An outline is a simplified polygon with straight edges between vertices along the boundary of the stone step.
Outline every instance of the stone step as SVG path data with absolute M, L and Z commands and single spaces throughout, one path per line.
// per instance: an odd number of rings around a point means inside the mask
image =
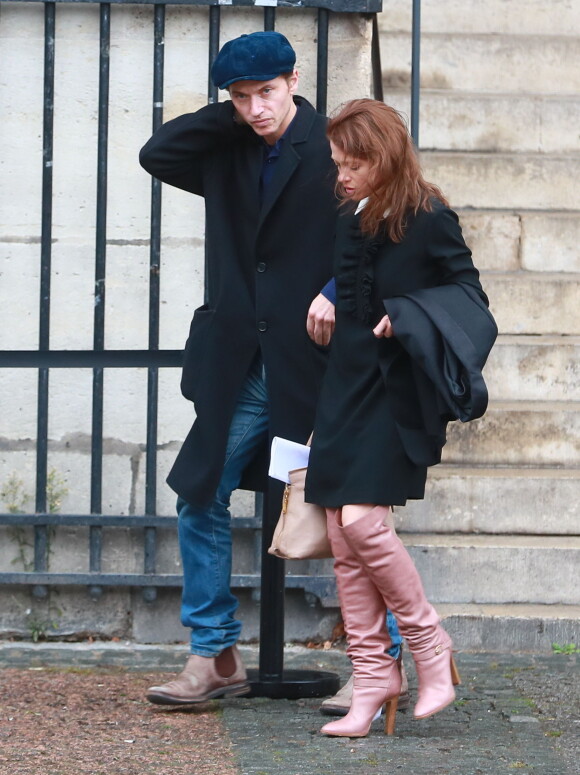
M 427 179 L 437 183 L 455 207 L 482 209 L 573 210 L 577 202 L 577 181 L 580 177 L 580 155 L 515 154 L 499 153 L 490 154 L 480 153 L 424 151 L 421 155 L 421 160 Z
M 491 403 L 485 415 L 481 419 L 465 424 L 458 422 L 451 423 L 448 429 L 448 441 L 443 452 L 443 462 L 463 466 L 563 467 L 580 467 L 580 402 L 557 402 L 543 401 L 536 402 L 514 401 Z
M 472 250 L 475 262 L 480 270 L 505 271 L 524 269 L 540 272 L 580 272 L 580 212 L 562 212 L 482 210 L 458 210 L 466 241 Z
M 505 334 L 546 335 L 580 335 L 580 307 L 578 303 L 580 287 L 580 274 L 576 273 L 491 272 L 484 275 L 482 281 L 490 300 L 490 307 L 494 314 L 500 331 Z
M 580 628 L 580 605 L 564 605 L 520 604 L 508 603 L 506 604 L 439 604 L 435 607 L 443 620 L 445 628 L 452 637 L 455 648 L 464 651 L 506 653 L 511 654 L 521 652 L 552 654 L 555 647 L 578 643 Z
M 441 465 L 429 470 L 425 499 L 421 501 L 409 501 L 405 508 L 394 509 L 398 529 L 418 533 L 466 533 L 556 535 L 578 535 L 580 508 L 580 469 L 480 468 L 466 468 L 457 466 Z
M 488 94 L 422 89 L 420 97 L 420 127 L 419 144 L 422 149 L 457 150 L 496 152 L 510 151 L 519 152 L 566 153 L 580 151 L 580 137 L 577 126 L 577 118 L 580 113 L 580 97 L 575 95 L 531 94 L 508 93 Z M 384 101 L 406 115 L 410 116 L 410 94 L 407 90 L 389 90 L 384 95 Z
M 553 401 L 576 400 L 580 395 L 580 337 L 552 336 L 511 336 L 499 335 L 485 368 L 484 375 L 490 395 L 495 401 L 541 401 L 549 397 Z
M 58 642 L 0 641 L 0 667 L 19 668 L 115 668 L 153 672 L 181 670 L 189 652 L 187 644 L 188 631 L 176 628 L 175 621 L 178 603 L 168 611 L 166 605 L 149 604 L 149 629 L 151 634 L 146 643 L 139 643 L 135 633 L 131 640 L 87 642 Z M 513 604 L 437 604 L 437 610 L 454 642 L 454 646 L 462 651 L 485 652 L 504 654 L 522 653 L 551 654 L 554 646 L 578 642 L 578 629 L 580 625 L 580 606 Z M 294 640 L 331 639 L 336 618 L 325 611 L 318 630 L 302 628 L 296 618 L 296 610 L 286 612 L 284 661 L 286 667 L 302 667 L 299 660 L 312 658 L 312 649 L 290 642 Z M 259 658 L 258 644 L 250 642 L 259 638 L 258 618 L 242 601 L 241 617 L 244 623 L 240 652 L 246 667 L 257 667 Z M 318 667 L 327 670 L 339 670 L 346 658 L 341 648 L 314 652 L 322 660 Z M 304 604 L 300 617 L 309 616 L 308 607 Z M 174 629 L 176 637 L 172 643 L 168 636 Z M 159 617 L 167 626 L 159 627 Z
M 580 68 L 570 66 L 571 62 L 578 61 L 580 53 L 580 37 L 535 34 L 527 35 L 462 34 L 447 31 L 440 33 L 423 33 L 421 39 L 421 85 L 425 88 L 444 89 L 462 91 L 503 92 L 575 94 L 580 90 Z M 410 84 L 411 50 L 410 34 L 398 32 L 390 33 L 383 32 L 380 36 L 381 62 L 385 90 Z
M 552 0 L 548 3 L 544 0 L 488 0 L 484 3 L 479 0 L 423 0 L 421 6 L 421 28 L 424 33 L 493 33 L 521 35 L 538 34 L 571 36 L 577 34 L 580 27 L 580 5 L 569 0 Z M 409 32 L 411 28 L 412 3 L 403 3 L 399 0 L 383 0 L 382 6 L 383 10 L 378 16 L 380 32 Z
M 421 575 L 427 595 L 433 603 L 468 603 L 472 604 L 507 603 L 578 605 L 580 601 L 577 581 L 580 558 L 580 537 L 572 536 L 454 535 L 424 534 L 400 534 Z

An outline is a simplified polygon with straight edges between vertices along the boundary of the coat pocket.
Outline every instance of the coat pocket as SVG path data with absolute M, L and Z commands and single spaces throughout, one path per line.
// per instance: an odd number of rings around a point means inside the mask
M 195 311 L 190 327 L 189 335 L 184 350 L 181 384 L 181 393 L 189 400 L 194 401 L 203 371 L 203 366 L 208 349 L 211 345 L 208 335 L 214 316 L 214 310 L 210 310 L 206 304 Z

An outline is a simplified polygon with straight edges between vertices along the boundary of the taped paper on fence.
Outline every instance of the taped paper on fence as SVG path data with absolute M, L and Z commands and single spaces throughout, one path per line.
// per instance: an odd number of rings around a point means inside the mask
M 274 437 L 272 441 L 269 476 L 289 484 L 288 472 L 295 469 L 307 467 L 311 447 L 279 437 Z

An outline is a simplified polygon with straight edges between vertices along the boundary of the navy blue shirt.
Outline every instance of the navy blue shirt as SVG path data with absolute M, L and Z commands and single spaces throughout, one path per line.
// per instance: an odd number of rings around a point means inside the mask
M 283 134 L 274 145 L 269 145 L 264 140 L 262 167 L 260 177 L 260 201 L 262 202 L 266 190 L 272 181 L 276 164 L 281 154 L 283 142 L 286 138 L 294 120 L 294 118 Z
M 294 118 L 281 137 L 276 141 L 274 145 L 269 145 L 264 140 L 262 167 L 260 177 L 260 202 L 262 202 L 265 192 L 272 181 L 276 164 L 281 154 L 284 140 L 286 139 L 294 121 Z M 336 304 L 336 290 L 334 277 L 324 287 L 321 292 L 326 298 L 334 304 Z

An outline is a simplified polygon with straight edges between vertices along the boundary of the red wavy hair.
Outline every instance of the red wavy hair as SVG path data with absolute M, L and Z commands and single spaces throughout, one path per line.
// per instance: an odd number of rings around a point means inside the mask
M 330 119 L 327 128 L 327 136 L 348 158 L 365 160 L 370 164 L 372 192 L 361 214 L 361 230 L 372 237 L 383 231 L 395 242 L 400 242 L 404 235 L 406 218 L 410 211 L 415 213 L 421 209 L 432 211 L 431 199 L 436 196 L 444 205 L 448 204 L 440 189 L 424 179 L 414 146 L 403 118 L 395 109 L 379 101 L 368 99 L 356 99 L 343 104 Z M 337 182 L 337 194 L 343 201 L 347 198 L 341 184 Z

